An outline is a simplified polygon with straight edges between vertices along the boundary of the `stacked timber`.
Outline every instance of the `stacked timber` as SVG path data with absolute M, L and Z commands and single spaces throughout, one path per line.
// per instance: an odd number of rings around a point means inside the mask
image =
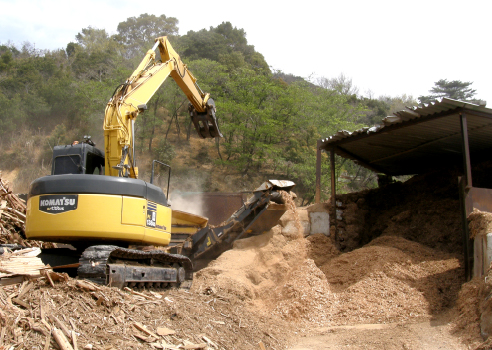
M 25 202 L 13 193 L 9 186 L 8 181 L 2 180 L 0 172 L 0 243 L 23 243 L 21 237 L 25 233 L 26 206 Z
M 0 173 L 0 244 L 18 244 L 27 247 L 36 247 L 49 248 L 56 247 L 53 243 L 49 243 L 38 241 L 24 239 L 25 237 L 26 209 L 26 205 L 25 201 L 14 194 L 7 180 L 3 180 Z
M 22 282 L 25 278 L 37 278 L 41 276 L 46 267 L 46 265 L 37 256 L 41 252 L 40 248 L 30 248 L 14 251 L 7 250 L 0 255 L 0 286 L 5 285 Z

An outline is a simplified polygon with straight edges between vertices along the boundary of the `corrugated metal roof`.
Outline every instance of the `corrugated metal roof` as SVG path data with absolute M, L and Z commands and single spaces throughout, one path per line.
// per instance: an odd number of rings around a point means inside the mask
M 415 174 L 425 172 L 436 166 L 444 165 L 450 162 L 462 162 L 462 151 L 460 113 L 464 113 L 467 117 L 470 149 L 471 155 L 477 157 L 484 151 L 492 148 L 492 109 L 466 102 L 444 98 L 428 104 L 396 112 L 382 120 L 382 124 L 371 127 L 367 127 L 351 132 L 343 130 L 327 138 L 321 140 L 320 149 L 329 150 L 333 148 L 338 155 L 354 160 L 363 165 L 376 171 L 394 175 Z

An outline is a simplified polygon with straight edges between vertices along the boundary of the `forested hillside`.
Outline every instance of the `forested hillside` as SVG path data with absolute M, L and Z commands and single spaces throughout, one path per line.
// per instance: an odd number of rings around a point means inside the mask
M 126 80 L 158 36 L 167 35 L 173 46 L 198 80 L 202 90 L 209 92 L 216 102 L 220 128 L 225 138 L 218 140 L 201 140 L 195 134 L 187 113 L 188 100 L 170 77 L 147 104 L 149 108 L 137 121 L 137 143 L 140 169 L 144 178 L 148 176 L 150 159 L 158 159 L 173 166 L 173 189 L 180 190 L 233 192 L 250 189 L 268 178 L 289 179 L 296 182 L 300 203 L 307 204 L 314 199 L 316 140 L 343 129 L 352 131 L 363 126 L 376 124 L 389 113 L 417 102 L 407 96 L 371 98 L 362 97 L 347 77 L 304 79 L 285 72 L 273 71 L 263 57 L 247 39 L 246 32 L 227 23 L 178 36 L 178 18 L 144 14 L 121 22 L 116 29 L 117 34 L 111 36 L 103 29 L 86 27 L 63 49 L 51 51 L 36 47 L 30 43 L 1 43 L 0 48 L 0 143 L 2 150 L 0 169 L 14 177 L 17 191 L 25 191 L 29 182 L 50 172 L 51 148 L 58 144 L 66 144 L 90 134 L 102 148 L 102 126 L 105 106 L 117 86 Z M 354 164 L 339 161 L 338 172 L 346 182 L 341 184 L 341 192 L 374 186 L 374 176 Z M 324 161 L 323 173 L 328 174 L 328 162 Z

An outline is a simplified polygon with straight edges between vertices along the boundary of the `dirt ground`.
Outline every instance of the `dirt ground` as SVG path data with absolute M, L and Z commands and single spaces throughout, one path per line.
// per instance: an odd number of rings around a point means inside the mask
M 370 324 L 362 324 L 350 326 L 341 326 L 318 329 L 319 335 L 304 338 L 298 341 L 290 350 L 329 350 L 348 349 L 399 350 L 403 349 L 422 350 L 439 350 L 437 349 L 456 350 L 469 349 L 469 347 L 461 342 L 450 334 L 450 326 L 446 323 L 442 324 L 432 321 L 424 321 L 426 322 L 410 323 Z
M 453 308 L 458 298 L 463 276 L 459 258 L 452 254 L 435 250 L 400 237 L 380 237 L 364 247 L 342 254 L 335 249 L 330 238 L 320 234 L 306 238 L 286 238 L 279 226 L 267 235 L 248 239 L 236 245 L 235 249 L 225 253 L 210 266 L 199 273 L 196 283 L 198 290 L 204 286 L 231 294 L 248 303 L 257 310 L 258 315 L 269 315 L 273 324 L 276 317 L 296 326 L 287 343 L 288 349 L 323 349 L 322 344 L 327 349 L 349 348 L 372 349 L 386 348 L 391 349 L 465 349 L 480 342 L 475 320 L 475 328 L 464 331 L 454 322 L 460 318 Z
M 447 349 L 466 349 L 468 344 L 479 345 L 479 330 L 475 327 L 467 332 L 476 335 L 461 342 L 459 332 L 463 330 L 452 322 L 458 319 L 455 314 L 442 319 L 450 309 L 461 285 L 459 260 L 451 255 L 437 252 L 399 237 L 381 239 L 368 246 L 343 254 L 334 251 L 334 256 L 319 268 L 309 256 L 320 249 L 328 251 L 332 248 L 331 240 L 320 236 L 287 238 L 279 225 L 268 234 L 239 242 L 234 249 L 225 253 L 210 266 L 196 274 L 194 284 L 190 293 L 182 291 L 158 292 L 143 291 L 144 297 L 102 286 L 98 291 L 87 291 L 77 287 L 75 280 L 55 282 L 53 288 L 45 279 L 38 280 L 32 289 L 23 299 L 30 306 L 26 308 L 12 302 L 25 286 L 17 285 L 1 288 L 0 299 L 4 312 L 0 313 L 6 333 L 3 338 L 3 344 L 24 344 L 15 348 L 42 349 L 48 336 L 36 330 L 43 327 L 43 317 L 49 325 L 56 325 L 56 317 L 78 333 L 78 341 L 81 347 L 91 343 L 95 349 L 116 349 L 153 348 L 156 339 L 141 340 L 142 336 L 149 337 L 133 326 L 136 321 L 145 325 L 155 334 L 161 326 L 176 331 L 174 338 L 163 339 L 169 344 L 179 345 L 184 339 L 198 345 L 203 334 L 221 349 L 257 349 L 260 341 L 269 349 L 321 349 L 329 343 L 332 349 L 345 348 L 375 349 L 380 348 L 429 348 L 433 344 L 448 344 Z
M 492 289 L 492 274 L 488 279 L 475 279 L 465 284 L 459 241 L 449 238 L 459 231 L 455 198 L 445 181 L 441 190 L 435 187 L 438 181 L 429 176 L 411 180 L 414 185 L 396 184 L 397 194 L 414 201 L 414 205 L 396 201 L 374 209 L 374 217 L 386 220 L 375 227 L 369 203 L 374 203 L 381 194 L 374 191 L 342 197 L 344 231 L 339 240 L 319 234 L 304 237 L 296 215 L 288 211 L 277 225 L 267 233 L 238 241 L 232 250 L 225 252 L 208 266 L 195 274 L 190 292 L 178 290 L 165 291 L 139 290 L 139 294 L 102 286 L 90 290 L 71 277 L 50 283 L 46 278 L 0 288 L 0 349 L 56 349 L 57 345 L 50 333 L 61 324 L 67 329 L 68 339 L 75 334 L 79 349 L 261 349 L 261 345 L 268 349 L 462 349 L 491 348 L 481 337 L 480 319 L 489 308 L 492 314 L 492 303 L 484 301 Z M 387 187 L 380 192 L 391 193 Z M 488 228 L 488 222 L 479 225 Z
M 195 344 L 204 343 L 203 335 L 221 349 L 260 349 L 258 343 L 262 342 L 267 349 L 466 349 L 480 344 L 478 324 L 473 312 L 479 308 L 468 300 L 478 297 L 477 288 L 470 288 L 460 296 L 461 276 L 459 260 L 448 253 L 442 253 L 399 237 L 381 237 L 365 247 L 341 254 L 333 249 L 333 243 L 327 236 L 315 235 L 307 238 L 292 236 L 278 225 L 268 234 L 239 241 L 234 249 L 225 253 L 209 266 L 197 273 L 191 291 L 174 290 L 166 292 L 141 291 L 142 296 L 102 286 L 93 291 L 80 288 L 74 279 L 55 281 L 53 287 L 45 278 L 35 281 L 30 291 L 21 297 L 29 282 L 0 288 L 1 318 L 5 331 L 0 344 L 18 349 L 43 349 L 48 338 L 49 348 L 56 348 L 47 326 L 57 326 L 60 321 L 76 333 L 80 349 L 89 344 L 95 349 L 143 349 L 158 348 L 162 343 L 185 346 L 185 341 Z M 172 335 L 155 339 L 135 327 L 136 323 L 142 324 L 155 334 L 162 328 L 174 330 Z M 321 269 L 310 257 L 321 250 L 333 252 L 332 259 L 322 259 Z M 28 306 L 18 304 L 16 298 L 21 298 Z M 457 308 L 455 300 L 461 301 Z

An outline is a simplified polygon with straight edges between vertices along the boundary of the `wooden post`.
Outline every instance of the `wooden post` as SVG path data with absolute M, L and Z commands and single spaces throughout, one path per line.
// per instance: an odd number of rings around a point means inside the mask
M 473 276 L 473 248 L 472 241 L 470 238 L 467 217 L 470 214 L 466 208 L 467 195 L 472 187 L 472 175 L 470 155 L 467 121 L 465 113 L 461 111 L 460 116 L 462 142 L 463 164 L 464 177 L 460 179 L 459 185 L 460 204 L 462 215 L 463 243 L 465 278 L 468 282 Z
M 316 204 L 320 203 L 321 199 L 321 193 L 320 195 L 321 189 L 321 148 L 320 150 L 321 144 L 321 140 L 317 140 L 317 146 L 316 151 L 317 149 L 316 160 L 316 182 L 315 187 L 316 185 L 315 192 L 315 202 Z
M 463 168 L 466 179 L 466 189 L 470 189 L 472 186 L 472 178 L 471 165 L 469 147 L 469 143 L 467 123 L 467 119 L 465 113 L 460 113 L 461 130 L 462 138 L 462 148 L 463 156 L 464 168 Z
M 460 209 L 462 220 L 462 239 L 463 245 L 464 263 L 465 277 L 465 281 L 470 281 L 472 277 L 473 261 L 472 263 L 473 256 L 473 252 L 470 248 L 470 236 L 467 219 L 468 213 L 466 209 L 466 198 L 467 194 L 466 185 L 466 177 L 464 176 L 458 178 L 459 182 L 459 191 Z
M 330 156 L 331 178 L 331 203 L 332 203 L 335 226 L 335 233 L 334 238 L 336 242 L 337 239 L 337 217 L 336 196 L 336 181 L 335 160 L 335 148 L 333 147 L 330 151 Z

